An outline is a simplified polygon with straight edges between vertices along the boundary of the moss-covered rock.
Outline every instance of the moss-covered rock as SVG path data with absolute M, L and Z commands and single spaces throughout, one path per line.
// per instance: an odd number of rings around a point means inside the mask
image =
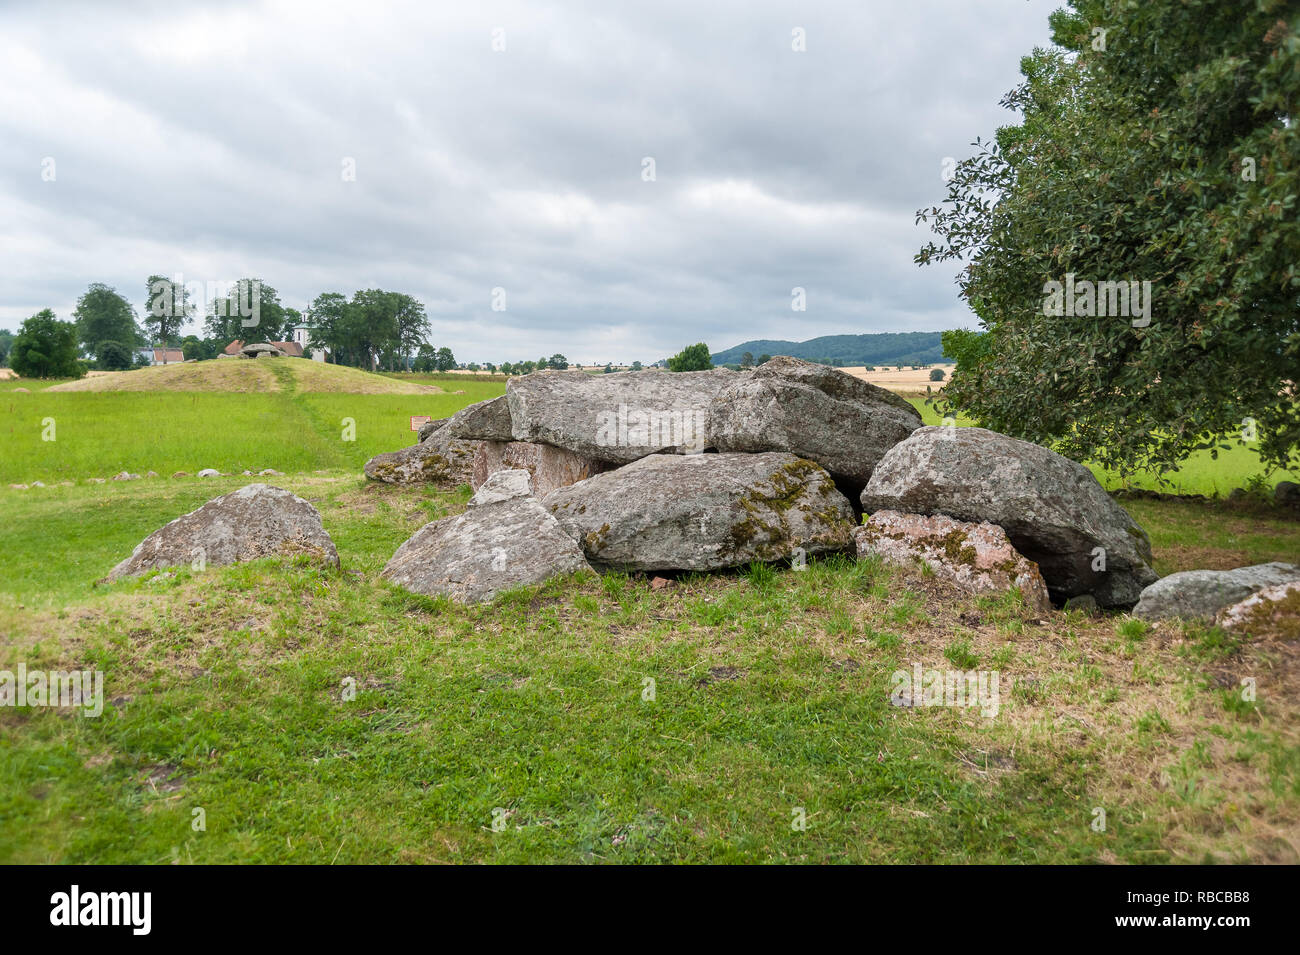
M 851 549 L 854 511 L 824 469 L 816 464 L 785 453 L 758 454 L 654 455 L 550 493 L 543 502 L 595 565 L 630 570 L 709 570 L 741 565 L 753 560 L 776 561 L 803 554 Z

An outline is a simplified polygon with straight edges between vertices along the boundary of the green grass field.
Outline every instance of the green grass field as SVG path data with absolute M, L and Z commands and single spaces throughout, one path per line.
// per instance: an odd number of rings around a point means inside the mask
M 96 587 L 93 583 L 151 529 L 243 479 L 86 486 L 4 494 L 8 518 L 0 532 L 8 572 L 0 580 L 0 668 L 93 666 L 106 673 L 108 708 L 98 719 L 47 710 L 0 709 L 0 862 L 840 861 L 913 862 L 1297 861 L 1284 833 L 1300 819 L 1300 749 L 1296 742 L 1293 650 L 1235 644 L 1210 631 L 1061 614 L 1038 620 L 1011 601 L 966 598 L 915 574 L 835 558 L 801 573 L 763 567 L 733 574 L 685 576 L 663 591 L 622 575 L 554 581 L 473 609 L 401 593 L 376 577 L 387 557 L 419 524 L 463 507 L 466 493 L 373 486 L 354 476 L 304 476 L 276 480 L 316 504 L 341 553 L 339 572 L 278 560 Z M 959 709 L 900 709 L 889 705 L 890 674 L 914 665 L 997 669 L 1008 683 L 997 720 Z M 1295 524 L 1240 543 L 1247 560 L 1266 560 L 1300 545 Z M 1226 690 L 1243 674 L 1272 674 L 1258 704 L 1244 707 Z M 1152 500 L 1147 524 L 1180 523 L 1185 516 Z M 1091 830 L 1094 807 L 1107 807 L 1108 831 Z M 194 809 L 205 813 L 206 831 L 193 830 Z M 808 829 L 790 828 L 801 809 Z
M 379 862 L 1300 862 L 1300 649 L 1239 639 L 1216 629 L 1056 612 L 1038 618 L 1014 599 L 971 598 L 915 571 L 833 557 L 802 572 L 760 565 L 730 574 L 682 576 L 658 591 L 643 577 L 583 575 L 517 591 L 479 608 L 409 595 L 378 579 L 386 559 L 422 523 L 463 509 L 469 492 L 368 484 L 358 473 L 366 456 L 411 442 L 408 414 L 443 415 L 504 390 L 501 382 L 434 382 L 442 395 L 307 393 L 290 384 L 275 393 L 6 393 L 0 497 L 0 670 L 97 668 L 105 674 L 105 711 L 98 719 L 54 709 L 0 707 L 0 863 Z M 159 479 L 88 485 L 84 477 L 206 467 L 289 471 L 272 481 L 313 502 L 341 552 L 340 570 L 276 560 L 97 584 L 149 532 L 249 478 Z M 1159 572 L 1297 559 L 1300 520 L 1260 504 L 1143 499 L 1123 502 L 1151 534 Z M 892 674 L 914 667 L 997 670 L 1003 684 L 996 718 L 969 709 L 891 706 Z M 1258 679 L 1259 699 L 1246 704 L 1237 689 L 1243 676 Z M 57 441 L 39 441 L 44 416 L 56 418 Z M 13 491 L 10 481 L 78 482 Z M 345 417 L 356 420 L 356 442 L 340 440 Z
M 358 471 L 368 458 L 415 442 L 409 416 L 447 417 L 469 403 L 505 393 L 503 384 L 471 381 L 463 394 L 392 394 L 308 393 L 289 387 L 274 393 L 220 393 L 201 391 L 46 393 L 0 394 L 0 436 L 0 483 L 54 482 L 111 476 L 123 470 L 142 474 L 152 470 L 165 477 L 180 469 L 193 474 L 206 467 L 232 473 L 268 468 L 288 472 L 336 469 Z

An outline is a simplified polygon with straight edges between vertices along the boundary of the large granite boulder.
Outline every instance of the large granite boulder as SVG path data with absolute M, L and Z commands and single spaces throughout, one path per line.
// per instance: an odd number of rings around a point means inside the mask
M 595 376 L 579 371 L 543 371 L 507 381 L 507 396 L 515 441 L 546 444 L 569 450 L 583 457 L 619 465 L 659 452 L 690 453 L 702 451 L 709 446 L 709 412 L 716 394 L 737 375 L 725 369 L 675 373 L 652 369 Z
M 466 603 L 491 601 L 498 593 L 515 587 L 540 583 L 559 574 L 590 569 L 580 549 L 545 508 L 529 493 L 527 471 L 498 471 L 479 489 L 464 513 L 429 523 L 399 547 L 382 572 L 383 577 L 411 591 L 431 596 L 442 595 Z
M 165 525 L 143 540 L 128 558 L 119 563 L 108 575 L 109 580 L 138 575 L 152 569 L 185 565 L 219 566 L 266 557 L 307 554 L 331 566 L 339 566 L 338 553 L 314 506 L 288 491 L 265 484 L 251 484 L 217 498 Z
M 1132 612 L 1134 616 L 1151 621 L 1176 617 L 1209 622 L 1221 611 L 1268 587 L 1300 581 L 1300 566 L 1279 561 L 1227 570 L 1196 570 L 1173 573 L 1145 588 Z
M 470 483 L 477 442 L 454 439 L 448 432 L 448 426 L 444 425 L 419 443 L 397 451 L 379 454 L 366 462 L 363 472 L 372 480 L 395 484 L 432 483 L 445 488 L 451 488 Z
M 280 348 L 269 343 L 250 343 L 242 346 L 240 350 L 241 357 L 248 358 L 275 357 L 283 357 L 284 353 Z
M 568 486 L 609 469 L 610 465 L 549 445 L 521 442 L 481 441 L 474 457 L 471 486 L 476 490 L 493 474 L 503 470 L 522 469 L 528 472 L 532 494 L 540 499 L 558 488 Z
M 771 452 L 758 454 L 653 455 L 548 494 L 541 502 L 579 543 L 592 565 L 629 570 L 712 570 L 745 564 L 751 560 L 774 561 L 797 555 L 850 549 L 854 518 L 852 507 L 821 466 L 786 453 Z
M 922 425 L 921 415 L 904 398 L 834 368 L 785 356 L 770 359 L 748 375 L 742 375 L 717 394 L 710 411 L 710 439 L 718 451 L 787 451 L 820 464 L 859 492 L 884 454 Z
M 1018 586 L 1027 607 L 1044 613 L 1052 608 L 1047 587 L 1036 565 L 1015 550 L 1003 529 L 993 524 L 962 522 L 943 515 L 927 516 L 877 510 L 854 534 L 859 559 L 875 554 L 891 564 L 908 565 L 923 560 L 936 576 L 974 594 L 1000 594 Z
M 1225 629 L 1246 634 L 1257 639 L 1276 639 L 1290 641 L 1300 640 L 1300 579 L 1291 582 L 1273 585 L 1262 589 L 1238 603 L 1221 611 L 1216 618 L 1216 622 Z
M 1106 492 L 1087 468 L 1043 447 L 983 429 L 947 426 L 921 428 L 884 455 L 860 497 L 866 513 L 887 510 L 921 514 L 944 514 L 962 521 L 991 523 L 1003 528 L 1017 551 L 1037 564 L 1055 602 L 1083 594 L 1092 594 L 1102 608 L 1132 607 L 1144 588 L 1158 578 L 1150 568 L 1151 552 L 1148 536 Z
M 473 404 L 462 409 L 451 418 L 448 425 L 450 437 L 465 440 L 476 440 L 511 441 L 513 436 L 512 431 L 510 407 L 505 396 L 496 398 Z

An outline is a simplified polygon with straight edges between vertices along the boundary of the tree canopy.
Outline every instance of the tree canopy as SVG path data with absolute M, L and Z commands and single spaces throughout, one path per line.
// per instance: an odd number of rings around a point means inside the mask
M 1072 0 L 1050 18 L 1055 48 L 1036 49 L 1020 63 L 1025 81 L 1002 101 L 1024 117 L 956 166 L 944 205 L 916 213 L 940 237 L 920 250 L 916 262 L 964 261 L 957 284 L 988 334 L 986 340 L 956 341 L 958 368 L 940 399 L 943 407 L 964 411 L 986 426 L 1122 470 L 1170 470 L 1195 449 L 1222 447 L 1224 435 L 1258 435 L 1257 449 L 1266 463 L 1286 464 L 1300 457 L 1300 417 L 1293 384 L 1300 376 L 1300 132 L 1295 116 L 1300 88 L 1300 15 L 1288 0 L 1238 4 L 1207 0 Z
M 668 360 L 668 367 L 670 371 L 677 372 L 708 370 L 714 367 L 708 346 L 704 343 L 696 343 L 685 348 L 675 356 Z
M 77 329 L 74 323 L 58 321 L 53 311 L 47 308 L 23 322 L 10 350 L 10 367 L 22 377 L 37 378 L 79 378 L 85 375 L 85 367 L 78 357 Z
M 204 324 L 209 336 L 227 342 L 238 340 L 258 342 L 282 340 L 285 330 L 285 310 L 281 303 L 278 291 L 258 278 L 246 278 L 233 283 L 224 296 L 216 298 L 208 304 Z
M 136 322 L 136 313 L 130 303 L 114 289 L 101 283 L 92 283 L 79 299 L 73 314 L 78 342 L 85 351 L 106 367 L 129 367 L 131 348 L 144 343 Z M 109 357 L 104 354 L 106 343 L 112 343 L 117 346 Z M 128 357 L 126 366 L 120 364 L 120 352 L 125 347 Z

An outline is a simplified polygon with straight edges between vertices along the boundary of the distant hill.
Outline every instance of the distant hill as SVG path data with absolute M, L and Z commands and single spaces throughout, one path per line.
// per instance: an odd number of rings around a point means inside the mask
M 939 331 L 822 336 L 803 342 L 772 340 L 753 340 L 713 354 L 712 359 L 716 365 L 740 362 L 744 352 L 751 352 L 755 359 L 763 355 L 786 355 L 812 361 L 821 361 L 844 366 L 930 364 L 944 362 Z

